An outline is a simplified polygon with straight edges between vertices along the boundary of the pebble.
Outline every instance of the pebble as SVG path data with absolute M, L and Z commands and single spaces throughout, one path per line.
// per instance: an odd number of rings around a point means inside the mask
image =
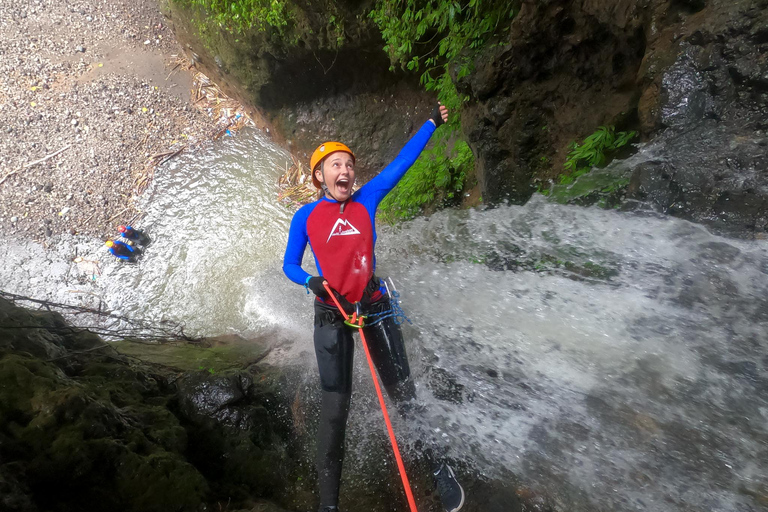
M 84 74 L 87 69 L 99 65 L 94 54 L 99 47 L 128 47 L 134 51 L 156 43 L 167 52 L 177 44 L 171 31 L 161 37 L 143 31 L 145 24 L 156 28 L 161 17 L 155 2 L 128 0 L 78 2 L 33 0 L 26 2 L 0 2 L 0 22 L 15 23 L 12 30 L 0 30 L 0 73 L 8 79 L 2 88 L 3 120 L 0 133 L 6 133 L 5 144 L 0 144 L 0 163 L 9 168 L 20 168 L 33 161 L 57 153 L 52 157 L 9 178 L 0 189 L 0 229 L 0 239 L 8 233 L 22 233 L 27 226 L 26 236 L 35 238 L 67 232 L 71 228 L 61 219 L 69 212 L 88 220 L 76 229 L 91 236 L 112 228 L 103 225 L 109 216 L 104 214 L 102 203 L 110 205 L 121 203 L 128 169 L 144 165 L 144 153 L 165 150 L 165 132 L 179 138 L 183 127 L 191 126 L 185 133 L 204 139 L 211 122 L 195 107 L 183 105 L 148 83 L 147 70 L 138 62 L 138 75 L 119 76 L 108 73 Z M 149 135 L 146 139 L 147 117 L 136 115 L 143 107 L 154 114 Z M 33 22 L 44 17 L 48 23 L 44 32 Z

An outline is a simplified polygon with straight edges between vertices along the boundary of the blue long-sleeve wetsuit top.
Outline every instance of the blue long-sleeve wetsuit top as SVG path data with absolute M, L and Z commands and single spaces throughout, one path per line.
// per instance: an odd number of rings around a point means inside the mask
M 109 252 L 119 259 L 126 260 L 130 260 L 134 256 L 135 252 L 134 248 L 127 244 L 118 240 L 113 240 L 113 247 L 108 248 Z
M 138 231 L 133 228 L 130 226 L 126 226 L 124 231 L 125 232 L 121 233 L 121 236 L 127 239 L 134 240 L 138 241 L 141 237 Z
M 388 166 L 351 196 L 342 209 L 337 201 L 324 197 L 299 209 L 292 219 L 283 265 L 284 272 L 289 279 L 303 286 L 311 275 L 300 266 L 308 243 L 311 247 L 319 274 L 336 290 L 352 302 L 359 301 L 375 269 L 374 245 L 376 240 L 375 215 L 378 206 L 383 199 L 395 186 L 417 159 L 437 127 L 428 120 L 402 149 L 398 155 Z

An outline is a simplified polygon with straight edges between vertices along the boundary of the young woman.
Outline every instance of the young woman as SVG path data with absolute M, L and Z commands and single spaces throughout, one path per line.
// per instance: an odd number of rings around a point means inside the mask
M 348 327 L 323 284 L 327 282 L 344 310 L 349 314 L 357 310 L 373 318 L 392 309 L 382 281 L 375 274 L 375 215 L 377 207 L 414 163 L 436 129 L 448 120 L 448 109 L 437 104 L 428 120 L 403 148 L 393 162 L 355 193 L 355 155 L 346 145 L 336 142 L 327 142 L 319 146 L 312 155 L 310 163 L 314 185 L 323 191 L 323 197 L 299 209 L 292 219 L 283 267 L 287 278 L 315 293 L 314 342 L 322 390 L 322 402 L 318 436 L 317 466 L 320 490 L 320 512 L 338 512 L 338 499 L 344 448 L 344 438 L 351 394 L 354 328 Z M 363 330 L 382 383 L 391 398 L 400 403 L 416 398 L 400 327 L 390 317 L 368 323 Z M 447 463 L 435 466 L 434 475 L 438 491 L 447 512 L 459 511 L 464 501 L 464 492 Z M 320 276 L 312 276 L 300 266 L 308 243 L 311 247 Z

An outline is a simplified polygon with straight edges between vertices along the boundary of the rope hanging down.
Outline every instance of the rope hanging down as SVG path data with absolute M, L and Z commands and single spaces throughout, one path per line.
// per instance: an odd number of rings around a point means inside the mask
M 330 287 L 327 281 L 323 281 L 323 285 L 344 318 L 347 325 L 357 328 L 360 336 L 382 412 L 392 446 L 398 468 L 411 512 L 417 512 L 417 509 L 410 485 L 400 453 L 381 389 L 363 330 L 365 317 L 354 312 L 351 317 L 344 311 Z

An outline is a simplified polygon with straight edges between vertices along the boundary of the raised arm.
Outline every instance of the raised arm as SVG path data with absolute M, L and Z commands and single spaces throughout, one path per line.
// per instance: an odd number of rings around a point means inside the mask
M 364 186 L 366 194 L 370 194 L 376 205 L 396 186 L 399 181 L 418 158 L 434 132 L 439 126 L 448 121 L 448 111 L 446 107 L 438 104 L 434 108 L 430 117 L 414 136 L 410 139 L 392 162 L 375 177 Z

